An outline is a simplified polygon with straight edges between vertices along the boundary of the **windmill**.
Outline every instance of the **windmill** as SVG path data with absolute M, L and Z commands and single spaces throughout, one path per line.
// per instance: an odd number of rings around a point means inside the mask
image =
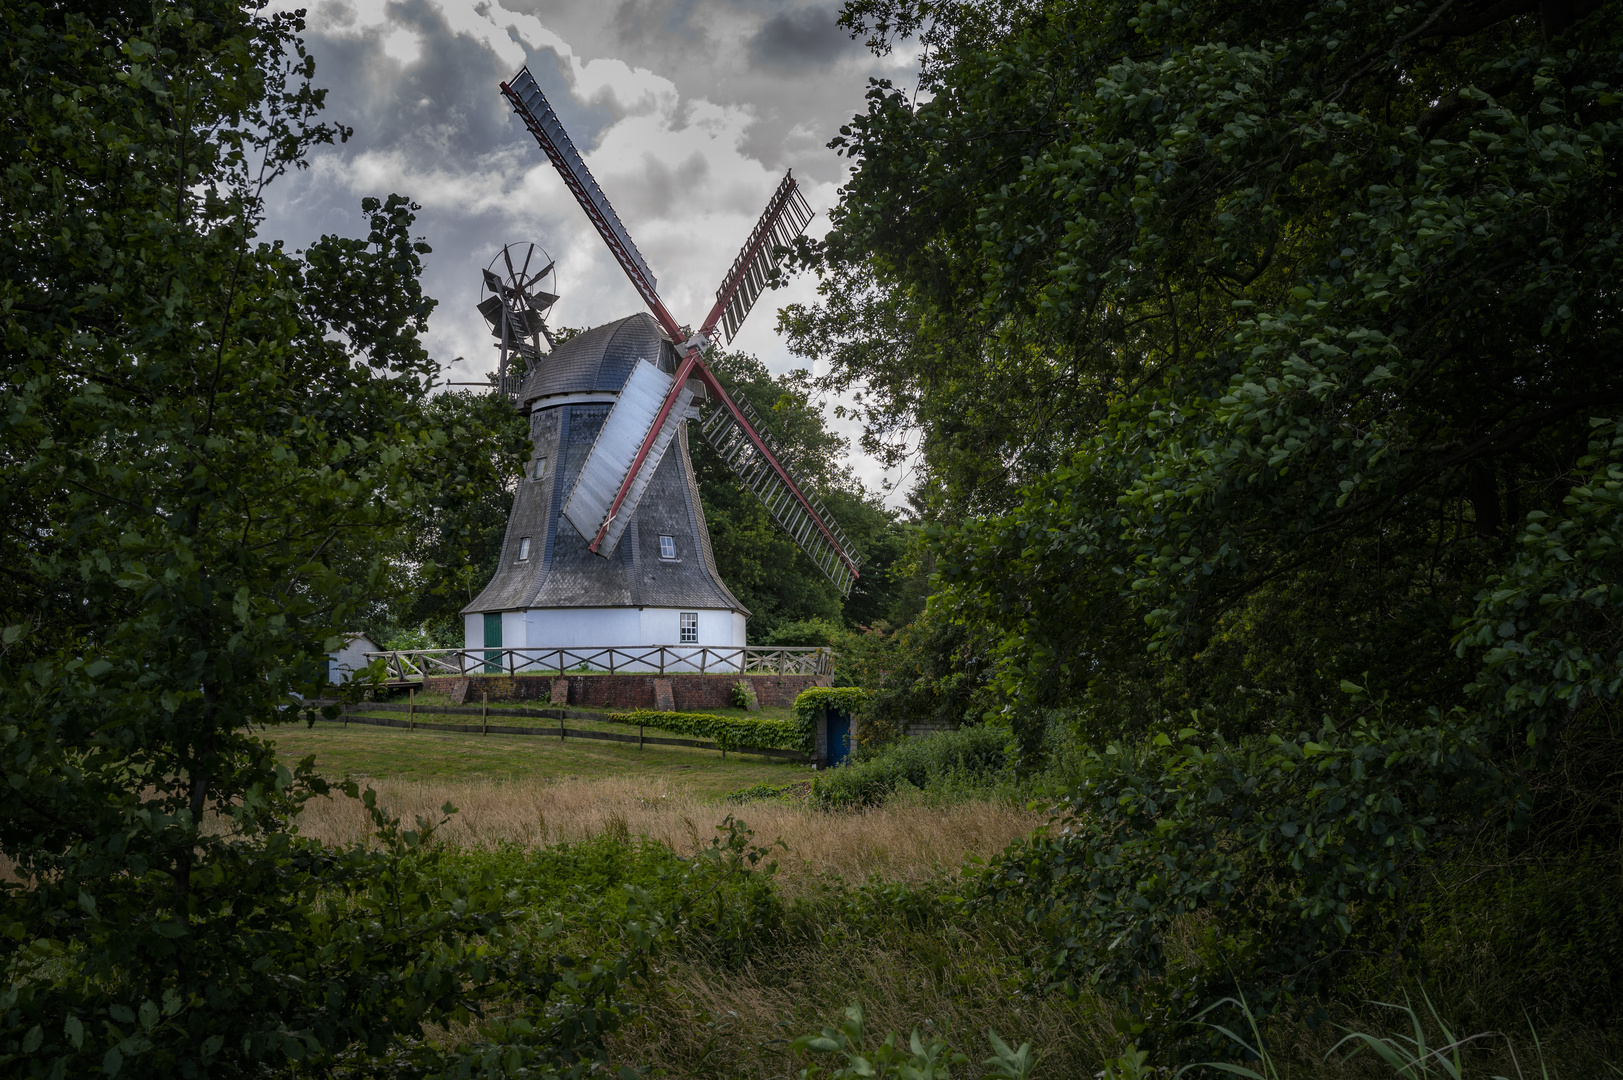
M 479 306 L 509 355 L 522 357 L 527 373 L 514 397 L 530 417 L 534 456 L 517 493 L 498 570 L 483 592 L 465 609 L 468 648 L 608 646 L 651 644 L 743 645 L 746 612 L 716 573 L 688 450 L 686 420 L 699 420 L 701 432 L 779 526 L 845 596 L 859 575 L 861 557 L 820 501 L 812 497 L 748 403 L 733 399 L 702 356 L 719 333 L 730 343 L 777 269 L 782 250 L 801 234 L 813 215 L 791 175 L 781 182 L 716 293 L 715 303 L 695 333 L 678 325 L 659 297 L 655 277 L 527 68 L 500 89 L 546 154 L 650 310 L 555 343 L 535 312 L 545 312 L 551 292 L 536 293 L 538 277 L 504 251 L 486 278 L 491 297 Z M 538 338 L 509 345 L 501 325 L 543 335 L 552 348 L 541 357 Z
M 489 294 L 477 306 L 498 342 L 499 356 L 496 384 L 497 392 L 511 399 L 516 399 L 525 374 L 535 367 L 542 355 L 541 342 L 546 341 L 549 351 L 556 343 L 544 319 L 557 299 L 554 261 L 539 245 L 506 244 L 483 272 L 484 291 Z

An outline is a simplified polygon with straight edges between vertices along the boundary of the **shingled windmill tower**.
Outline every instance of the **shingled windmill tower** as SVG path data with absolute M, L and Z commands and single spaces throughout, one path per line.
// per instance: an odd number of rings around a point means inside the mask
M 464 610 L 467 649 L 547 649 L 673 645 L 743 647 L 747 612 L 717 574 L 689 453 L 687 420 L 700 420 L 700 430 L 781 527 L 845 595 L 858 575 L 860 556 L 820 502 L 810 498 L 747 403 L 734 400 L 701 358 L 719 326 L 729 343 L 778 265 L 781 249 L 798 237 L 813 215 L 790 175 L 781 183 L 718 291 L 715 304 L 697 332 L 686 334 L 662 304 L 651 272 L 526 67 L 501 89 L 558 171 L 650 309 L 579 334 L 545 353 L 521 350 L 527 371 L 514 401 L 529 417 L 534 454 L 515 498 L 499 567 L 487 587 Z M 498 338 L 514 325 L 551 339 L 534 313 L 543 302 L 527 294 L 529 277 L 486 282 L 501 305 L 480 305 Z

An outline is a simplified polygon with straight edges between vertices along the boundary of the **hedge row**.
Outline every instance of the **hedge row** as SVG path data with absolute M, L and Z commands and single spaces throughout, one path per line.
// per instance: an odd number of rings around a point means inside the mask
M 790 722 L 764 718 L 718 716 L 711 714 L 636 710 L 631 712 L 610 714 L 610 719 L 615 722 L 638 725 L 677 734 L 692 735 L 713 740 L 719 748 L 726 750 L 741 747 L 810 751 L 813 743 Z

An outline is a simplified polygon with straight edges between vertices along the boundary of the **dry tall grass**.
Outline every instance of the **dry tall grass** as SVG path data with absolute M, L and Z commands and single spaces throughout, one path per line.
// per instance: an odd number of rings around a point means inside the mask
M 1119 1053 L 1122 1040 L 1113 1029 L 1116 1011 L 1095 999 L 1069 1000 L 1057 995 L 1034 996 L 1021 993 L 1020 957 L 1003 954 L 995 943 L 979 940 L 971 933 L 938 929 L 929 933 L 892 933 L 883 940 L 848 941 L 835 948 L 809 946 L 786 949 L 737 968 L 714 965 L 695 959 L 669 959 L 641 1002 L 644 1013 L 613 1039 L 614 1051 L 621 1061 L 654 1064 L 656 1074 L 685 1077 L 727 1077 L 733 1080 L 785 1080 L 813 1061 L 789 1050 L 790 1039 L 839 1024 L 845 1003 L 860 1002 L 875 1043 L 891 1032 L 942 1037 L 977 1063 L 986 1057 L 988 1028 L 1015 1045 L 1029 1041 L 1039 1053 L 1037 1080 L 1077 1080 L 1097 1074 L 1101 1060 Z M 983 1074 L 972 1066 L 965 1074 L 974 1078 Z
M 612 778 L 595 780 L 425 781 L 373 781 L 380 803 L 409 823 L 418 815 L 436 819 L 447 801 L 459 809 L 439 835 L 453 846 L 482 846 L 507 841 L 536 846 L 608 834 L 646 837 L 687 855 L 709 841 L 728 812 L 747 823 L 761 845 L 781 838 L 787 848 L 779 856 L 782 876 L 790 879 L 810 873 L 834 873 L 852 881 L 880 871 L 887 879 L 914 882 L 960 867 L 971 856 L 989 856 L 1042 822 L 1043 815 L 1001 803 L 974 800 L 941 807 L 898 801 L 870 810 L 829 813 L 776 802 L 730 806 L 703 799 L 655 778 Z M 330 842 L 352 842 L 368 835 L 368 817 L 357 801 L 340 796 L 313 801 L 300 818 L 300 833 Z

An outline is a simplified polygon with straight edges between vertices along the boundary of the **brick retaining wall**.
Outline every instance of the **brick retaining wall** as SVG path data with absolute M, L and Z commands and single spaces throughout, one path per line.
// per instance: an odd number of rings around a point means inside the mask
M 655 679 L 669 681 L 677 711 L 702 711 L 731 705 L 732 686 L 742 679 L 751 685 L 761 706 L 788 707 L 803 689 L 815 686 L 826 687 L 832 684 L 830 676 L 758 674 L 740 676 L 735 674 L 614 674 L 571 674 L 566 676 L 528 675 L 468 675 L 467 704 L 477 703 L 486 692 L 490 701 L 552 701 L 552 684 L 563 679 L 568 681 L 567 705 L 625 710 L 656 707 Z M 451 693 L 463 679 L 453 676 L 425 678 L 422 688 L 427 692 Z

